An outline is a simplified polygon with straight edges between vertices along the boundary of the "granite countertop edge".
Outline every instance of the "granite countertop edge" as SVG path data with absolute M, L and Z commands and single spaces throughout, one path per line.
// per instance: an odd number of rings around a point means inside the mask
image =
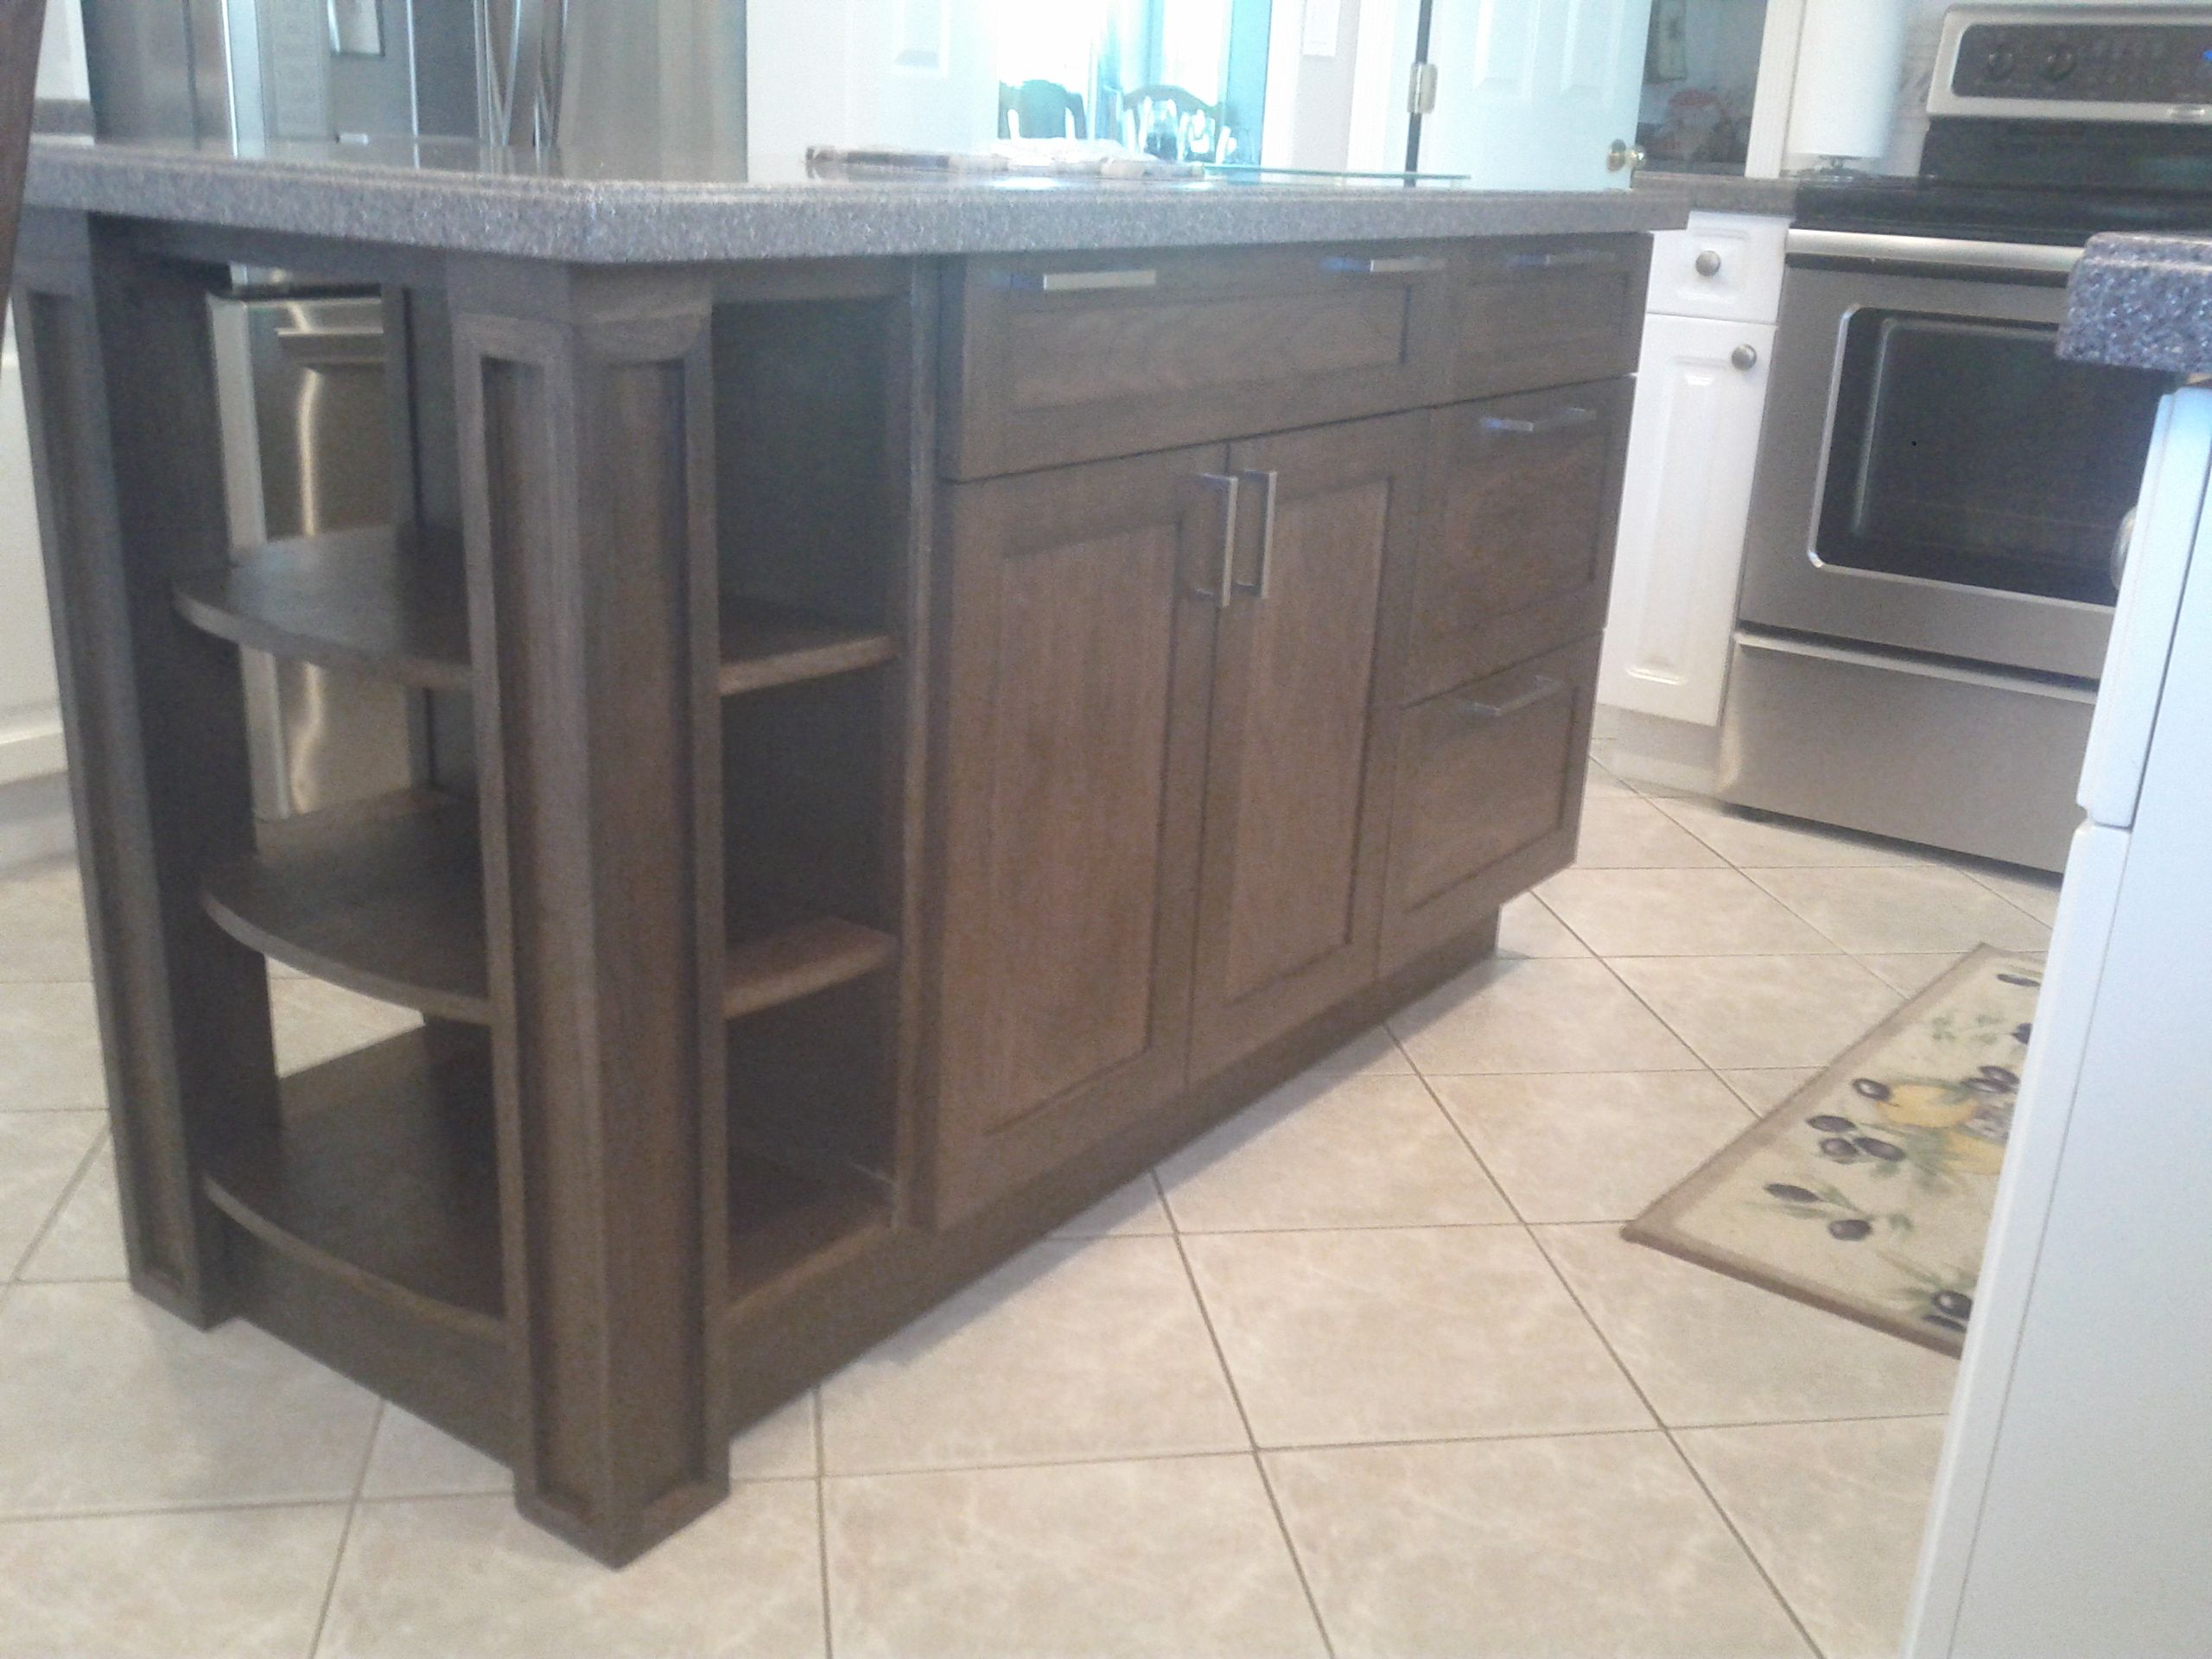
M 1518 192 L 1299 185 L 1017 182 L 972 183 L 884 175 L 785 183 L 551 177 L 493 167 L 443 168 L 354 159 L 338 153 L 263 158 L 166 148 L 42 139 L 34 142 L 25 200 L 36 207 L 446 251 L 561 259 L 585 264 L 1016 252 L 1668 230 L 1686 223 L 1685 200 L 1670 191 Z
M 2212 235 L 2200 237 L 2108 234 L 2092 238 L 2070 280 L 2068 311 L 2060 338 L 2059 354 L 2073 360 L 2190 374 L 2212 374 Z

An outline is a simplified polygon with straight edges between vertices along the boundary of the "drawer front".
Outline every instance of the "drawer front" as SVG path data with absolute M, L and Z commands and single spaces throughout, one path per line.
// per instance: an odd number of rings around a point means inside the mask
M 1694 213 L 1685 231 L 1663 232 L 1655 238 L 1647 309 L 1655 313 L 1771 324 L 1779 313 L 1787 221 L 1778 218 Z
M 1456 273 L 1456 346 L 1452 397 L 1467 399 L 1630 374 L 1637 363 L 1648 282 L 1651 238 L 1642 234 L 1488 240 L 1462 246 Z
M 1599 642 L 1592 638 L 1401 711 L 1382 956 L 1385 972 L 1470 931 L 1508 900 L 1573 861 L 1586 771 Z
M 1603 627 L 1614 551 L 1633 385 L 1622 379 L 1453 407 L 1434 416 L 1425 518 L 1416 575 L 1408 682 L 1398 689 L 1403 701 L 1424 697 L 1594 632 Z
M 969 479 L 1297 428 L 1348 417 L 1416 408 L 1440 400 L 1449 340 L 1451 244 L 1398 244 L 973 260 L 958 266 L 949 293 L 941 462 L 948 478 Z

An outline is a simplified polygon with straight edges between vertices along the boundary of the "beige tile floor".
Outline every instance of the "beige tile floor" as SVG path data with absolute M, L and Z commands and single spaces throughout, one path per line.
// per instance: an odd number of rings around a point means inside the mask
M 1707 801 L 1636 789 L 1596 770 L 1582 863 L 1508 911 L 1501 955 L 1252 1108 L 740 1439 L 731 1501 L 625 1573 L 608 1574 L 518 1520 L 495 1465 L 245 1326 L 196 1336 L 127 1291 L 74 878 L 58 869 L 0 880 L 0 1659 L 1089 1659 L 1089 1656 L 1371 1659 L 1883 1659 L 1894 1651 L 1953 1375 L 1947 1360 L 1620 1241 L 1617 1227 L 1970 946 L 2040 944 L 2054 910 L 2051 882 L 1884 844 L 1731 816 Z M 273 988 L 288 1066 L 372 1041 L 405 1016 L 288 975 Z

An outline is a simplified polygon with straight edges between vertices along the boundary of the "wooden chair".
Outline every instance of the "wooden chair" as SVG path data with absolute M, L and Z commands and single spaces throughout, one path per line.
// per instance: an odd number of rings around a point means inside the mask
M 46 0 L 0 0 L 0 312 L 4 312 L 11 282 L 16 238 L 23 188 Z
M 1163 83 L 1133 88 L 1123 95 L 1123 138 L 1131 148 L 1142 149 L 1158 110 L 1170 108 L 1183 140 L 1179 159 L 1205 161 L 1218 160 L 1224 126 L 1223 106 L 1205 101 L 1186 89 Z
M 1029 79 L 1017 86 L 1000 83 L 999 137 L 1008 137 L 1086 139 L 1089 136 L 1084 99 L 1061 84 L 1046 79 Z

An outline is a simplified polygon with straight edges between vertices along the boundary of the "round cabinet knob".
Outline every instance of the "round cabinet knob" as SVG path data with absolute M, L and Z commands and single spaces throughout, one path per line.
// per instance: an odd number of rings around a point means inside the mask
M 1706 249 L 1698 253 L 1694 261 L 1694 268 L 1698 275 L 1710 278 L 1719 274 L 1723 265 L 1722 257 L 1716 250 Z
M 1730 362 L 1738 371 L 1748 372 L 1757 366 L 1760 359 L 1757 348 L 1745 343 L 1734 348 L 1731 354 Z

